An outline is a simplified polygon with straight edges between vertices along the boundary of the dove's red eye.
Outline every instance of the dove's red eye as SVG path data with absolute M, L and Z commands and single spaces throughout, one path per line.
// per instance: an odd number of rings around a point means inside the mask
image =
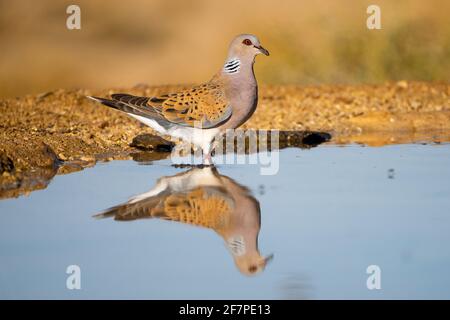
M 248 46 L 252 45 L 252 44 L 251 40 L 247 39 L 245 39 L 244 41 L 243 39 L 243 44 L 247 45 Z
M 257 266 L 252 265 L 252 266 L 249 267 L 248 271 L 251 273 L 255 273 L 257 270 Z

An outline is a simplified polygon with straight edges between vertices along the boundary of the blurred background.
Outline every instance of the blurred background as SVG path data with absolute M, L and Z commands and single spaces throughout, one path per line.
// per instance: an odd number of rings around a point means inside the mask
M 165 84 L 198 83 L 209 79 L 223 64 L 229 42 L 237 33 L 255 33 L 271 54 L 270 58 L 259 57 L 255 70 L 261 84 L 377 83 L 389 80 L 407 80 L 450 81 L 450 1 L 446 0 L 369 0 L 312 1 L 292 0 L 224 1 L 202 0 L 171 1 L 167 0 L 146 0 L 110 1 L 0 0 L 0 38 L 1 42 L 0 79 L 0 97 L 11 97 L 63 88 L 82 88 L 97 89 L 113 87 L 129 87 L 143 83 L 153 85 Z M 382 30 L 367 30 L 366 25 L 366 7 L 374 3 L 381 7 Z M 81 6 L 81 30 L 66 29 L 67 8 L 71 3 Z

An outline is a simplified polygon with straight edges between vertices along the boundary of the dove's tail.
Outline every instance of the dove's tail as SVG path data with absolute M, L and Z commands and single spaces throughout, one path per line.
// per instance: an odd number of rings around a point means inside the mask
M 120 106 L 117 104 L 112 100 L 102 98 L 98 97 L 90 96 L 85 96 L 88 98 L 94 101 L 99 102 L 107 106 L 111 107 L 115 109 L 119 109 Z
M 111 99 L 107 99 L 93 96 L 86 96 L 90 99 L 112 108 L 119 110 L 128 114 L 149 126 L 159 132 L 164 133 L 165 129 L 170 126 L 170 123 L 164 118 L 161 115 L 155 108 L 147 104 L 150 98 L 148 97 L 140 97 L 127 94 L 112 94 Z
M 130 202 L 107 209 L 104 211 L 94 215 L 93 217 L 98 219 L 109 218 L 113 218 L 118 221 L 128 221 L 141 219 L 158 218 L 165 218 L 164 209 L 159 207 L 160 199 L 156 197 L 152 197 L 136 203 Z
M 126 113 L 133 114 L 141 116 L 146 116 L 148 117 L 154 113 L 157 114 L 152 108 L 147 105 L 148 97 L 139 97 L 126 94 L 113 94 L 111 99 L 107 99 L 98 97 L 90 96 L 86 97 L 90 99 L 103 104 L 109 107 L 122 111 Z

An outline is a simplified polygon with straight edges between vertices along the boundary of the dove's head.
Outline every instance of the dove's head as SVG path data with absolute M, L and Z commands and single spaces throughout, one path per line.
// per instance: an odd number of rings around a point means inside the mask
M 272 254 L 266 257 L 261 256 L 260 254 L 255 252 L 254 254 L 239 256 L 235 257 L 235 263 L 240 272 L 245 275 L 250 276 L 255 275 L 264 270 L 268 262 L 274 258 Z
M 247 34 L 243 34 L 235 37 L 232 41 L 229 48 L 228 57 L 231 58 L 238 58 L 246 60 L 253 60 L 255 56 L 259 54 L 263 54 L 269 57 L 269 52 L 261 45 L 259 39 L 255 35 Z
M 242 274 L 249 275 L 254 275 L 262 271 L 265 267 L 268 262 L 273 259 L 273 254 L 266 257 L 261 256 L 257 247 L 257 238 L 252 239 L 246 238 L 242 235 L 233 235 L 227 239 L 227 245 L 229 250 L 233 257 L 235 263 L 237 267 Z

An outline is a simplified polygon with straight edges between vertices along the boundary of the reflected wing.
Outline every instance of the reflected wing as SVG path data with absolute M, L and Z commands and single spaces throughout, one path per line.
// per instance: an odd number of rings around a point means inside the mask
M 198 187 L 187 192 L 178 192 L 172 193 L 166 189 L 157 195 L 144 198 L 137 196 L 138 201 L 130 201 L 124 204 L 110 208 L 99 214 L 94 216 L 98 218 L 114 217 L 115 220 L 126 221 L 147 218 L 159 218 L 215 229 L 215 230 L 224 228 L 228 224 L 230 215 L 234 207 L 234 200 L 227 194 L 225 190 L 219 187 Z

